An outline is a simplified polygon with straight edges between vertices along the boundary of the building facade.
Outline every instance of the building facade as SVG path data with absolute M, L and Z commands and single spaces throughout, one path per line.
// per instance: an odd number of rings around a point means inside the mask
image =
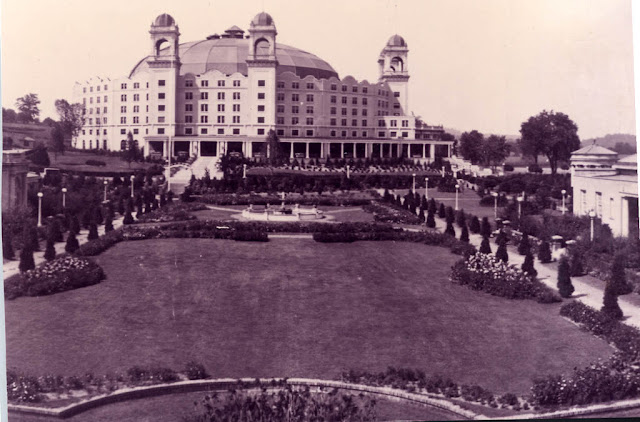
M 76 148 L 120 150 L 127 148 L 128 133 L 146 155 L 167 157 L 171 150 L 171 156 L 217 157 L 230 152 L 241 153 L 250 158 L 264 155 L 264 143 L 270 130 L 275 130 L 287 155 L 293 158 L 388 157 L 408 157 L 427 162 L 451 155 L 452 143 L 441 140 L 443 127 L 427 125 L 409 112 L 409 90 L 408 45 L 400 35 L 392 35 L 378 58 L 379 78 L 378 82 L 358 81 L 349 75 L 341 79 L 327 62 L 310 53 L 278 43 L 276 26 L 272 17 L 263 11 L 252 20 L 247 34 L 236 26 L 200 41 L 180 43 L 179 27 L 171 16 L 164 14 L 157 17 L 150 27 L 149 54 L 136 65 L 128 76 L 116 79 L 94 78 L 75 85 L 74 100 L 85 105 L 85 125 L 73 142 Z
M 620 159 L 617 153 L 594 144 L 573 152 L 571 156 L 571 182 L 573 190 L 573 213 L 582 216 L 588 215 L 592 210 L 602 222 L 610 227 L 614 236 L 633 237 L 638 238 L 638 191 L 637 154 Z

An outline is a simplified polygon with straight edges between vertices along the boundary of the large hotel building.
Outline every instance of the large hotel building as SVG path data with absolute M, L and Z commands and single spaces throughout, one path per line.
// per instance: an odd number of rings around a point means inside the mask
M 151 24 L 149 54 L 136 64 L 129 75 L 118 79 L 93 78 L 74 87 L 74 101 L 85 104 L 85 125 L 73 142 L 76 148 L 125 149 L 129 132 L 146 155 L 167 157 L 168 150 L 173 150 L 172 156 L 218 157 L 229 152 L 239 152 L 250 158 L 262 154 L 264 142 L 270 130 L 275 130 L 287 155 L 298 158 L 379 157 L 409 157 L 428 162 L 438 156 L 447 157 L 451 155 L 452 144 L 441 140 L 443 126 L 429 126 L 409 112 L 408 69 L 408 45 L 400 35 L 390 37 L 378 59 L 379 79 L 376 83 L 360 82 L 350 76 L 341 79 L 328 63 L 310 53 L 276 42 L 277 33 L 274 19 L 263 11 L 251 21 L 248 34 L 234 25 L 219 35 L 212 35 L 203 40 L 181 44 L 178 25 L 170 15 L 162 14 Z

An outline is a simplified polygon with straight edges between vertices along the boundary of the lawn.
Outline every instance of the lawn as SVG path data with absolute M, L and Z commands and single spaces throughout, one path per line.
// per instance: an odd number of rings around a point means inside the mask
M 86 172 L 133 172 L 134 170 L 145 169 L 153 165 L 149 163 L 141 163 L 135 162 L 129 163 L 119 157 L 102 155 L 79 151 L 68 151 L 63 154 L 55 154 L 52 152 L 49 153 L 50 163 L 50 167 L 58 168 L 69 171 Z M 86 164 L 87 160 L 101 161 L 106 163 L 106 166 L 95 166 Z
M 497 392 L 527 393 L 535 375 L 570 371 L 573 367 L 585 365 L 612 352 L 608 345 L 558 316 L 558 305 L 543 305 L 527 301 L 509 301 L 448 283 L 449 268 L 457 258 L 446 249 L 402 242 L 358 242 L 351 244 L 321 244 L 302 239 L 278 239 L 262 244 L 203 239 L 166 239 L 120 243 L 97 258 L 109 278 L 98 285 L 45 297 L 28 297 L 6 302 L 7 366 L 36 374 L 80 374 L 91 371 L 97 374 L 125 370 L 133 365 L 157 363 L 180 370 L 189 359 L 204 363 L 213 377 L 306 377 L 335 378 L 342 369 L 382 370 L 388 366 L 421 368 L 428 373 L 442 373 L 461 383 L 477 383 Z

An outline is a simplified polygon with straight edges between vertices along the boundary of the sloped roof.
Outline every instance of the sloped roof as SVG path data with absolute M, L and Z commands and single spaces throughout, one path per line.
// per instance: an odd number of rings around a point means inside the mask
M 594 143 L 578 150 L 572 152 L 572 155 L 617 155 L 616 152 L 600 146 Z

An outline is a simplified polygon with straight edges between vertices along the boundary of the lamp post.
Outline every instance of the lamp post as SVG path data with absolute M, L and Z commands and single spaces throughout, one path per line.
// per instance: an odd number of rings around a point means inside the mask
M 427 200 L 429 199 L 428 194 L 428 181 L 429 181 L 428 177 L 425 177 L 425 199 Z
M 445 175 L 445 166 L 442 166 L 442 176 L 444 179 Z
M 40 227 L 42 226 L 42 200 L 43 194 L 42 192 L 38 192 L 37 194 L 38 198 L 38 219 L 37 226 Z
M 455 195 L 455 209 L 457 212 L 458 208 L 458 194 L 460 185 L 458 184 L 456 184 L 455 187 L 456 190 Z
M 68 188 L 64 187 L 61 189 L 62 193 L 62 203 L 63 211 L 66 207 L 66 195 L 67 189 Z
M 107 200 L 107 193 L 108 181 L 106 180 L 105 179 L 103 183 L 104 185 L 104 197 L 103 201 L 106 202 Z
M 518 198 L 517 196 L 518 208 L 518 218 L 521 218 L 522 214 L 522 202 L 524 201 L 524 197 L 523 196 L 519 196 Z
M 412 193 L 414 193 L 415 195 L 416 187 L 416 175 L 414 172 L 412 175 L 413 179 L 412 188 Z
M 346 176 L 348 180 L 350 177 L 350 167 L 348 164 L 346 167 Z
M 593 242 L 594 238 L 594 220 L 596 216 L 596 214 L 594 210 L 591 210 L 588 215 L 589 215 L 590 219 L 590 241 Z
M 246 168 L 247 168 L 246 164 L 243 164 L 243 179 L 246 179 Z
M 566 210 L 566 206 L 565 201 L 567 191 L 563 189 L 561 192 L 562 194 L 562 215 L 565 215 Z
M 497 210 L 498 200 L 499 194 L 496 192 L 491 192 L 491 194 L 494 198 L 494 219 L 498 218 L 497 217 Z
M 133 175 L 130 176 L 131 192 L 131 198 L 135 197 L 134 196 L 134 182 L 135 176 Z

